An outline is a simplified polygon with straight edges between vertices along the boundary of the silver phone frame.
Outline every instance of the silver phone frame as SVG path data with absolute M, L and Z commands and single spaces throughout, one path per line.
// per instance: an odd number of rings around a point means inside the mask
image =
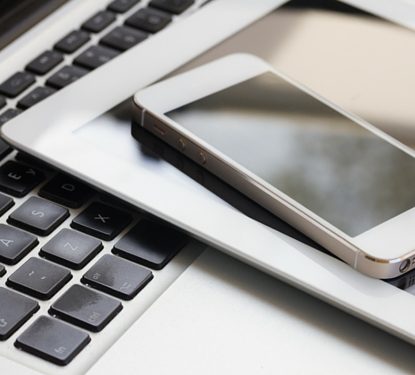
M 413 246 L 414 250 L 405 253 L 401 256 L 389 258 L 376 256 L 350 240 L 332 225 L 315 214 L 309 215 L 299 204 L 295 205 L 293 200 L 275 188 L 269 186 L 253 174 L 219 152 L 163 114 L 174 109 L 254 76 L 270 71 L 317 99 L 358 124 L 414 157 L 415 153 L 411 149 L 392 138 L 361 119 L 345 111 L 274 69 L 254 56 L 236 53 L 177 76 L 183 85 L 185 79 L 194 80 L 197 74 L 209 74 L 215 69 L 228 69 L 237 65 L 241 70 L 241 77 L 231 82 L 227 80 L 225 85 L 222 84 L 210 87 L 202 96 L 200 90 L 195 90 L 195 96 L 191 101 L 187 95 L 185 100 L 180 101 L 180 94 L 175 98 L 161 112 L 151 97 L 161 98 L 161 102 L 168 102 L 169 91 L 163 86 L 163 82 L 169 81 L 171 88 L 174 77 L 143 90 L 134 96 L 133 115 L 136 122 L 211 172 L 230 184 L 267 209 L 292 225 L 328 249 L 335 255 L 359 271 L 375 278 L 386 279 L 396 277 L 415 268 L 415 240 Z M 413 208 L 407 216 L 413 221 Z

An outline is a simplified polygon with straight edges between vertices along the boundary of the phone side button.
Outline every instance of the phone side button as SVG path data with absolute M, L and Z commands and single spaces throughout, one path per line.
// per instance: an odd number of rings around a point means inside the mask
M 199 151 L 198 156 L 198 160 L 200 164 L 205 165 L 207 161 L 206 155 L 205 152 L 201 151 Z
M 155 124 L 153 124 L 153 130 L 160 136 L 164 136 L 166 134 L 166 130 L 159 126 Z
M 183 138 L 179 138 L 178 141 L 178 146 L 181 151 L 184 151 L 186 148 L 186 143 Z

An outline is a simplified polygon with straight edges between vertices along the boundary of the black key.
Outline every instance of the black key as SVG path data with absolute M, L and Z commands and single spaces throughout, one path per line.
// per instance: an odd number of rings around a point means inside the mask
M 39 195 L 68 207 L 73 208 L 79 208 L 92 196 L 93 192 L 91 188 L 75 179 L 63 174 L 58 174 L 52 179 L 39 191 Z
M 171 13 L 178 14 L 182 13 L 192 5 L 194 4 L 194 0 L 153 0 L 148 4 L 151 6 Z
M 27 109 L 38 103 L 54 93 L 55 93 L 55 90 L 49 87 L 37 87 L 32 91 L 21 99 L 17 104 L 18 107 L 23 109 Z
M 40 169 L 44 172 L 49 171 L 47 172 L 51 172 L 53 171 L 52 167 L 48 166 L 49 165 L 44 164 L 44 162 L 37 158 L 33 156 L 23 152 L 18 152 L 15 157 L 16 160 L 23 163 Z
M 126 300 L 131 300 L 153 277 L 152 272 L 144 268 L 126 260 L 108 254 L 100 258 L 99 261 L 94 264 L 82 278 L 82 282 L 116 297 Z
M 72 277 L 70 271 L 62 267 L 42 259 L 31 257 L 11 275 L 9 277 L 6 282 L 7 285 L 19 291 L 23 292 L 41 300 L 45 300 L 49 299 L 59 291 Z
M 164 224 L 143 219 L 115 245 L 112 251 L 116 254 L 154 269 L 162 269 L 174 255 L 185 246 L 188 241 L 188 237 L 184 234 L 173 228 Z
M 74 30 L 68 34 L 63 38 L 55 44 L 54 48 L 62 52 L 67 53 L 72 53 L 74 52 L 90 40 L 90 36 L 87 32 L 80 30 Z
M 10 209 L 14 204 L 14 203 L 13 199 L 5 195 L 0 193 L 0 216 L 2 215 Z
M 8 109 L 0 115 L 0 126 L 4 124 L 21 113 L 22 113 L 22 110 L 18 109 L 14 109 L 10 108 L 11 109 Z M 3 140 L 2 142 L 4 143 Z
M 110 46 L 110 47 L 124 51 L 130 48 L 139 43 L 147 38 L 147 34 L 141 31 L 137 30 L 127 27 L 117 27 L 110 32 L 101 39 L 100 43 Z
M 33 196 L 26 201 L 10 215 L 7 221 L 11 224 L 22 228 L 39 235 L 44 236 L 48 235 L 62 223 L 69 215 L 69 211 L 65 208 L 42 198 Z
M 18 229 L 4 224 L 0 224 L 0 261 L 7 264 L 12 265 L 17 263 L 33 249 L 38 243 L 37 237 Z
M 50 308 L 49 313 L 78 326 L 94 332 L 100 332 L 122 309 L 122 304 L 117 300 L 95 291 L 79 285 L 74 285 L 64 293 Z
M 6 105 L 6 101 L 5 97 L 0 95 L 0 109 L 4 107 Z
M 74 357 L 90 342 L 90 338 L 87 333 L 64 322 L 51 318 L 45 316 L 41 316 L 27 329 L 18 337 L 14 345 L 18 348 L 55 364 L 62 366 L 69 364 Z
M 0 341 L 3 341 L 7 339 L 31 317 L 39 308 L 39 306 L 37 302 L 27 297 L 21 295 L 13 291 L 0 287 Z
M 4 276 L 4 275 L 6 272 L 6 270 L 4 266 L 0 264 L 0 277 Z
M 126 211 L 133 211 L 136 209 L 132 205 L 113 196 L 105 193 L 101 193 L 98 198 L 101 202 Z
M 102 239 L 107 240 L 111 240 L 117 236 L 132 220 L 132 217 L 128 214 L 122 211 L 109 206 L 102 203 L 94 202 L 84 211 L 73 220 L 71 224 L 73 228 Z
M 82 24 L 82 28 L 88 31 L 95 33 L 97 33 L 101 31 L 113 22 L 115 21 L 116 17 L 113 12 L 105 11 L 100 11 L 95 15 L 90 18 L 85 22 Z
M 78 232 L 68 229 L 62 229 L 58 234 L 43 246 L 40 252 L 40 255 L 72 269 L 81 269 L 93 258 L 94 258 L 103 247 L 102 243 L 98 240 L 94 238 Z
M 97 46 L 92 46 L 85 51 L 74 60 L 74 63 L 80 65 L 89 69 L 94 69 L 106 63 L 115 57 L 120 53 L 116 51 L 107 47 Z
M 61 53 L 54 51 L 49 50 L 44 52 L 39 56 L 29 63 L 26 67 L 27 70 L 32 72 L 36 74 L 43 75 L 51 70 L 61 62 L 63 61 L 63 57 Z
M 12 151 L 12 149 L 6 142 L 1 139 L 0 140 L 0 160 L 2 159 Z M 2 125 L 1 120 L 1 115 L 0 118 L 0 126 Z
M 149 32 L 154 33 L 162 29 L 170 23 L 172 19 L 170 15 L 150 8 L 141 9 L 135 13 L 126 20 L 126 24 L 133 27 Z
M 119 13 L 124 13 L 130 9 L 140 1 L 141 0 L 114 0 L 108 5 L 108 9 L 114 12 Z
M 33 168 L 17 162 L 13 161 L 9 161 L 0 167 L 0 189 L 7 193 L 17 197 L 23 197 L 28 193 L 35 187 L 44 179 L 44 175 L 39 171 Z
M 58 89 L 62 88 L 70 84 L 83 76 L 88 73 L 88 70 L 79 67 L 73 66 L 64 66 L 64 67 L 51 76 L 46 82 L 47 85 L 54 87 Z
M 35 77 L 31 73 L 25 72 L 17 72 L 6 81 L 0 85 L 0 93 L 12 98 L 17 96 L 35 82 Z

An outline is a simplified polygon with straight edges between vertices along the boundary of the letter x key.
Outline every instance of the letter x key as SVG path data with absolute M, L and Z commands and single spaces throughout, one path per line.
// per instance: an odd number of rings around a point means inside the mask
M 108 216 L 104 216 L 100 214 L 98 214 L 98 215 L 94 217 L 94 219 L 100 221 L 104 224 L 105 224 L 112 218 Z
M 129 225 L 132 220 L 131 215 L 121 210 L 114 208 L 111 206 L 98 202 L 94 202 L 75 218 L 71 224 L 73 228 L 104 240 L 111 240 L 114 238 Z

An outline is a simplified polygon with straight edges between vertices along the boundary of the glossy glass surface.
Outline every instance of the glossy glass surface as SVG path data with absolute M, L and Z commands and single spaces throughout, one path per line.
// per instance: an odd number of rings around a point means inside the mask
M 350 236 L 356 236 L 415 206 L 415 158 L 386 142 L 334 110 L 273 74 L 266 73 L 175 110 L 166 115 L 221 152 Z

